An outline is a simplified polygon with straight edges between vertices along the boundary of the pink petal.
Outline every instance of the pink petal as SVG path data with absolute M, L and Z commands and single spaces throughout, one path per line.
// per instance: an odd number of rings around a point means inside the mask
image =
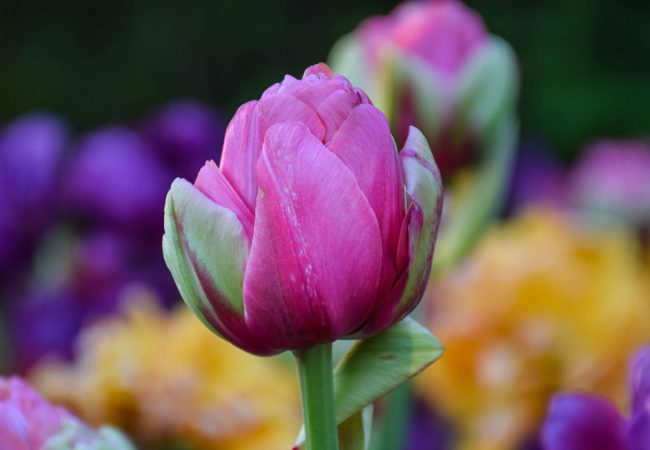
M 213 161 L 208 161 L 199 172 L 194 185 L 201 192 L 216 203 L 234 212 L 241 223 L 249 239 L 252 241 L 254 217 L 252 213 L 244 201 L 237 193 Z
M 300 123 L 284 123 L 268 130 L 258 168 L 259 194 L 256 208 L 255 231 L 244 282 L 244 301 L 247 323 L 268 346 L 285 349 L 299 349 L 334 340 L 359 327 L 372 307 L 377 290 L 381 256 L 381 239 L 376 217 L 351 172 L 310 133 L 306 126 Z
M 326 78 L 332 78 L 336 75 L 330 68 L 327 64 L 321 62 L 311 66 L 306 69 L 303 75 L 303 79 L 309 75 L 315 75 Z
M 239 108 L 227 128 L 225 135 L 220 167 L 223 174 L 251 211 L 254 209 L 257 193 L 256 168 L 257 160 L 261 149 L 262 137 L 259 121 L 258 101 L 250 101 Z
M 290 94 L 282 93 L 279 90 L 278 93 L 262 97 L 258 103 L 260 112 L 262 136 L 273 124 L 288 122 L 300 122 L 304 123 L 315 137 L 322 141 L 325 135 L 325 128 L 321 120 L 316 112 L 311 106 Z
M 362 101 L 361 97 L 354 92 L 343 90 L 337 90 L 321 102 L 317 109 L 319 115 L 326 128 L 326 134 L 324 142 L 328 143 L 333 137 L 350 114 Z
M 383 250 L 382 272 L 378 292 L 379 297 L 384 296 L 392 286 L 396 275 L 395 266 L 398 240 L 404 214 L 404 191 L 397 151 L 385 116 L 375 106 L 363 104 L 352 111 L 333 138 L 328 147 L 354 174 L 361 189 L 366 196 L 377 218 L 382 236 Z
M 442 183 L 439 171 L 432 156 L 425 138 L 419 130 L 411 126 L 410 134 L 400 155 L 407 193 L 411 202 L 402 225 L 397 252 L 398 278 L 385 300 L 373 313 L 371 321 L 366 324 L 357 336 L 361 337 L 375 334 L 400 320 L 413 310 L 423 295 L 429 278 L 434 248 L 442 210 Z

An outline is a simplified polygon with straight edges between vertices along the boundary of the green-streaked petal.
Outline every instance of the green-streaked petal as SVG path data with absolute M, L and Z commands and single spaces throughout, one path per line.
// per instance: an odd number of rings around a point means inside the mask
M 411 202 L 404 225 L 408 234 L 408 251 L 409 257 L 408 278 L 399 303 L 396 310 L 397 314 L 412 310 L 413 304 L 419 302 L 427 283 L 431 268 L 437 233 L 441 218 L 443 198 L 443 189 L 441 176 L 425 137 L 417 128 L 411 127 L 408 138 L 400 155 L 404 176 L 406 190 Z
M 167 197 L 165 208 L 165 234 L 163 238 L 163 253 L 168 267 L 185 302 L 207 327 L 241 348 L 255 354 L 272 354 L 252 337 L 244 321 L 243 288 L 244 272 L 248 257 L 249 243 L 243 227 L 235 213 L 213 202 L 186 180 L 178 179 L 173 182 Z
M 458 114 L 468 122 L 482 135 L 489 132 L 489 128 L 498 127 L 497 122 L 501 122 L 513 114 L 518 90 L 518 73 L 515 54 L 509 45 L 500 38 L 492 37 L 489 43 L 474 55 L 463 71 L 459 83 L 459 99 Z

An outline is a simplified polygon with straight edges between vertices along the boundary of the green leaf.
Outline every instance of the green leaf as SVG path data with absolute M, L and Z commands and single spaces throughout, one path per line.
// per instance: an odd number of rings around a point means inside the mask
M 371 431 L 372 427 L 373 409 L 373 405 L 368 405 L 362 410 L 357 412 L 338 426 L 338 434 L 340 450 L 368 450 L 370 443 Z
M 334 385 L 336 416 L 341 450 L 366 450 L 370 443 L 370 428 L 372 420 L 372 409 L 368 406 L 412 378 L 440 357 L 445 350 L 439 340 L 424 327 L 411 318 L 407 317 L 389 329 L 375 336 L 355 342 L 334 370 Z M 304 428 L 300 433 L 294 449 L 304 448 Z
M 444 349 L 439 340 L 424 327 L 409 317 L 408 317 L 389 329 L 373 337 L 357 341 L 334 370 L 334 384 L 337 424 L 342 423 L 367 406 L 418 374 L 442 355 Z

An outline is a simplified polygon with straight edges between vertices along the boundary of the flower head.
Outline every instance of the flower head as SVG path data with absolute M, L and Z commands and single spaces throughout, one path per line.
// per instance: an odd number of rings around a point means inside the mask
M 390 15 L 369 18 L 350 34 L 342 38 L 333 49 L 329 58 L 334 68 L 347 76 L 356 84 L 366 90 L 389 119 L 399 144 L 406 139 L 410 124 L 421 129 L 431 144 L 431 148 L 445 177 L 477 160 L 478 155 L 490 153 L 486 148 L 496 132 L 514 113 L 514 102 L 517 85 L 516 65 L 513 53 L 505 43 L 489 35 L 480 16 L 457 0 L 419 1 L 401 3 Z
M 128 441 L 118 431 L 108 427 L 100 429 L 98 433 L 92 430 L 63 408 L 49 404 L 24 381 L 18 377 L 0 378 L 0 447 L 4 449 L 19 450 L 134 450 Z
M 309 67 L 301 80 L 289 76 L 266 90 L 260 99 L 241 106 L 227 128 L 220 166 L 211 161 L 204 166 L 193 185 L 184 180 L 175 180 L 167 198 L 163 246 L 166 262 L 185 301 L 210 328 L 243 349 L 263 356 L 291 349 L 302 349 L 341 338 L 373 335 L 402 319 L 419 302 L 428 278 L 442 204 L 441 178 L 423 135 L 413 128 L 402 151 L 398 154 L 386 119 L 361 90 L 354 88 L 344 76 L 333 74 L 325 64 Z
M 550 403 L 546 419 L 542 428 L 542 439 L 545 450 L 646 450 L 650 441 L 650 413 L 648 406 L 650 399 L 650 348 L 646 347 L 637 353 L 630 368 L 629 383 L 632 393 L 632 405 L 630 417 L 627 421 L 612 403 L 603 398 L 581 393 L 564 393 L 556 395 Z
M 626 140 L 604 140 L 596 143 L 588 148 L 572 174 L 568 194 L 573 205 L 580 211 L 600 220 L 622 222 L 636 226 L 650 226 L 650 146 L 641 141 Z

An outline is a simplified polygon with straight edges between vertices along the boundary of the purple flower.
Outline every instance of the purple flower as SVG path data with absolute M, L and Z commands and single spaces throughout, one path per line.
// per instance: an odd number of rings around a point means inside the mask
M 207 160 L 220 157 L 225 127 L 214 111 L 196 101 L 188 100 L 179 100 L 169 104 L 143 126 L 143 134 L 148 140 L 156 151 L 165 161 L 173 171 L 174 176 L 189 178 L 194 176 Z
M 565 169 L 554 159 L 550 151 L 546 148 L 530 142 L 524 142 L 518 152 L 517 158 L 514 165 L 507 203 L 509 212 L 529 205 L 542 203 L 561 208 L 566 205 L 566 191 L 567 177 Z
M 629 382 L 632 393 L 632 409 L 629 420 L 625 420 L 613 404 L 606 399 L 586 394 L 559 394 L 552 399 L 547 416 L 542 428 L 542 442 L 546 450 L 650 450 L 650 386 L 650 347 L 646 347 L 637 354 L 631 367 L 629 375 Z
M 72 356 L 72 343 L 80 329 L 84 312 L 83 304 L 68 291 L 57 291 L 45 293 L 34 293 L 16 297 L 9 308 L 9 315 L 10 323 L 8 331 L 14 358 L 13 367 L 16 371 L 23 373 L 45 355 L 52 354 L 62 357 L 68 358 Z
M 152 153 L 140 136 L 126 128 L 120 127 L 113 127 L 94 132 L 85 138 L 80 145 L 79 152 L 66 177 L 66 199 L 71 210 L 94 222 L 121 227 L 125 229 L 150 233 L 162 231 L 162 208 L 171 177 Z
M 54 116 L 42 113 L 35 113 L 20 117 L 4 129 L 0 136 L 0 231 L 3 237 L 3 242 L 0 246 L 0 273 L 15 264 L 29 254 L 38 236 L 51 223 L 60 160 L 66 141 L 66 131 L 62 122 Z

